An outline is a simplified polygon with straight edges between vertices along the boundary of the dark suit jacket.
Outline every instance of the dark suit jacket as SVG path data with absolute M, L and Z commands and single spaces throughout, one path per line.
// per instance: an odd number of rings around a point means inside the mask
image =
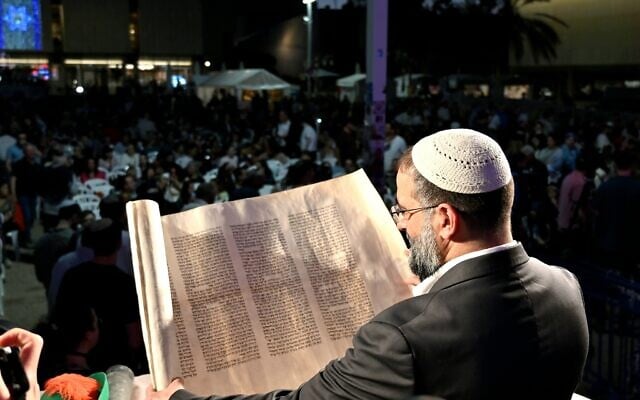
M 581 290 L 575 276 L 564 269 L 548 265 L 529 257 L 521 246 L 511 249 L 464 261 L 443 275 L 428 294 L 409 299 L 391 307 L 360 328 L 353 340 L 353 346 L 343 358 L 330 362 L 325 369 L 294 391 L 279 391 L 247 397 L 257 399 L 406 399 L 415 395 L 430 395 L 450 399 L 569 399 L 580 380 L 588 349 L 588 331 Z M 172 400 L 195 399 L 194 395 L 182 390 L 173 395 Z M 231 396 L 225 398 L 238 399 L 245 396 Z

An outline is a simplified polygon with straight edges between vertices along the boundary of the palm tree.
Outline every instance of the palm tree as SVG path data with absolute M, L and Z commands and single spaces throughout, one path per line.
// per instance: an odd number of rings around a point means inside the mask
M 498 68 L 503 70 L 508 68 L 509 52 L 511 48 L 516 59 L 521 60 L 524 56 L 526 47 L 528 47 L 536 64 L 542 59 L 550 61 L 556 57 L 556 46 L 561 42 L 556 30 L 558 26 L 569 27 L 566 23 L 559 18 L 544 12 L 528 12 L 527 6 L 537 3 L 547 3 L 552 0 L 413 0 L 413 2 L 418 3 L 430 14 L 439 18 L 450 17 L 462 17 L 466 16 L 474 20 L 487 22 L 486 30 L 498 34 L 486 44 L 499 50 L 495 54 L 501 54 L 497 60 Z
M 556 47 L 561 41 L 553 25 L 556 24 L 566 28 L 569 26 L 565 22 L 558 18 L 547 13 L 537 12 L 525 16 L 522 9 L 531 4 L 536 3 L 548 2 L 551 0 L 511 0 L 506 2 L 504 8 L 501 13 L 506 17 L 507 21 L 508 36 L 516 59 L 520 60 L 523 58 L 525 50 L 525 40 L 527 43 L 534 61 L 537 64 L 541 58 L 550 61 L 556 57 Z

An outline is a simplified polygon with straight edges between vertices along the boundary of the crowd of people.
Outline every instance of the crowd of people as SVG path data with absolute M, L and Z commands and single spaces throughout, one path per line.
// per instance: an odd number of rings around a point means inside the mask
M 397 105 L 391 112 L 392 120 L 398 126 L 387 136 L 391 148 L 399 144 L 402 149 L 426 134 L 450 127 L 469 127 L 488 134 L 499 142 L 509 158 L 516 187 L 513 226 L 515 236 L 534 254 L 557 258 L 590 260 L 630 278 L 637 278 L 640 259 L 633 245 L 633 230 L 640 220 L 640 212 L 635 205 L 640 198 L 640 182 L 637 178 L 640 137 L 640 115 L 620 112 L 602 111 L 588 107 L 548 105 L 542 103 L 504 104 L 411 100 Z
M 207 204 L 236 200 L 309 184 L 364 168 L 370 175 L 384 170 L 380 193 L 389 206 L 395 203 L 397 162 L 408 147 L 424 137 L 443 129 L 465 127 L 489 134 L 501 145 L 510 161 L 515 188 L 512 224 L 513 236 L 533 254 L 590 258 L 630 278 L 637 277 L 639 257 L 634 248 L 632 229 L 640 223 L 640 183 L 635 178 L 640 137 L 640 116 L 540 103 L 493 103 L 487 100 L 463 100 L 439 96 L 389 101 L 384 154 L 381 158 L 369 145 L 371 135 L 365 123 L 365 105 L 330 96 L 269 98 L 266 93 L 257 93 L 250 102 L 239 102 L 233 94 L 221 91 L 204 104 L 190 86 L 171 89 L 153 84 L 145 87 L 125 85 L 114 95 L 92 90 L 80 96 L 0 99 L 0 210 L 3 214 L 3 231 L 18 230 L 21 246 L 33 247 L 36 275 L 47 291 L 50 315 L 39 328 L 46 340 L 56 341 L 55 352 L 45 350 L 42 357 L 41 379 L 66 371 L 104 370 L 115 363 L 129 365 L 137 373 L 143 373 L 145 364 L 124 208 L 126 201 L 149 198 L 158 202 L 163 215 Z M 100 199 L 100 208 L 85 209 L 75 196 L 87 192 L 87 183 L 97 179 L 106 180 L 109 188 L 94 192 Z M 36 223 L 41 223 L 45 234 L 37 239 L 33 234 Z M 109 287 L 123 288 L 115 297 Z

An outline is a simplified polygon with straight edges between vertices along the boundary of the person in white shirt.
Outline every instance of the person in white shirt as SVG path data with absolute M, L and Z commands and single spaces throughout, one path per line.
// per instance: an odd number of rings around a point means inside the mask
M 230 146 L 227 151 L 225 155 L 221 157 L 218 161 L 218 168 L 226 168 L 232 170 L 238 169 L 239 161 L 239 157 L 237 153 L 237 149 L 233 146 Z
M 605 148 L 608 146 L 611 146 L 611 142 L 610 138 L 613 131 L 614 125 L 612 121 L 608 121 L 605 126 L 604 130 L 599 133 L 596 138 L 595 143 L 595 147 L 599 153 L 603 153 Z
M 301 134 L 299 145 L 301 153 L 306 153 L 311 156 L 312 159 L 315 160 L 315 155 L 317 151 L 318 136 L 316 131 L 308 122 L 304 122 Z
M 0 161 L 4 162 L 6 159 L 7 152 L 9 148 L 17 143 L 17 142 L 16 138 L 12 136 L 5 133 L 5 134 L 0 135 Z
M 127 145 L 126 150 L 123 154 L 118 157 L 118 166 L 133 168 L 138 178 L 141 176 L 140 165 L 140 154 L 136 152 L 135 145 L 131 143 Z
M 287 140 L 289 134 L 291 126 L 291 122 L 287 113 L 283 109 L 278 114 L 279 122 L 275 130 L 275 135 L 278 146 L 282 149 L 286 148 Z
M 396 127 L 395 127 L 390 124 L 386 124 L 385 129 L 385 140 L 384 163 L 384 168 L 385 174 L 391 174 L 395 177 L 395 162 L 397 161 L 407 148 L 406 140 L 402 136 L 398 135 Z
M 385 143 L 383 161 L 384 165 L 385 183 L 390 192 L 394 192 L 396 187 L 395 182 L 396 165 L 397 161 L 407 149 L 407 145 L 405 140 L 402 136 L 398 135 L 396 127 L 386 123 L 385 128 Z

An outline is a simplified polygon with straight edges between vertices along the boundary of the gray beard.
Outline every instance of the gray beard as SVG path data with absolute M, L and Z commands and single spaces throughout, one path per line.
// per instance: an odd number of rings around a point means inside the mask
M 408 238 L 411 245 L 410 249 L 409 264 L 411 271 L 420 278 L 421 281 L 433 275 L 440 267 L 443 263 L 443 258 L 438 247 L 436 239 L 436 235 L 433 229 L 425 218 L 425 225 L 420 235 L 414 239 Z

